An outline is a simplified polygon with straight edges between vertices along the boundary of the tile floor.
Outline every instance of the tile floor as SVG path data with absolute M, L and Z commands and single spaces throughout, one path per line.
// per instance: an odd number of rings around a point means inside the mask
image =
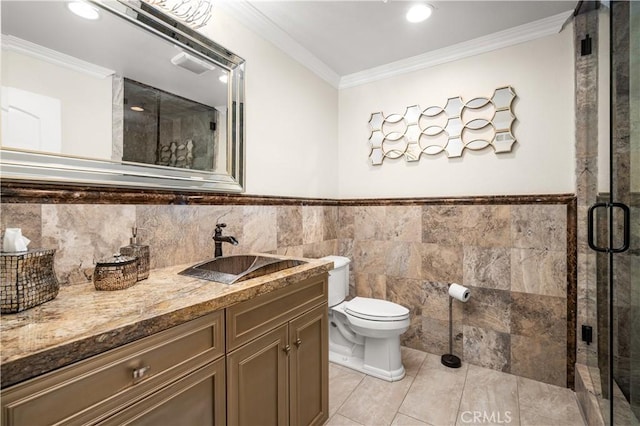
M 464 363 L 460 369 L 450 369 L 441 365 L 439 356 L 403 347 L 402 354 L 406 372 L 405 378 L 397 382 L 388 382 L 330 363 L 329 394 L 329 419 L 325 426 L 340 426 L 415 425 L 448 426 L 479 425 L 564 426 L 585 425 L 574 393 L 570 390 L 505 373 Z

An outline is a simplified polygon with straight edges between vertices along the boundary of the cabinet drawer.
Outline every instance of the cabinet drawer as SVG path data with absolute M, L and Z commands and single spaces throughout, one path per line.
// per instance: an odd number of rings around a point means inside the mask
M 133 403 L 192 370 L 208 363 L 224 354 L 224 318 L 221 310 L 118 348 L 3 390 L 2 395 L 2 413 L 4 425 L 29 425 L 65 423 L 76 424 L 92 422 Z M 141 368 L 150 367 L 142 374 Z M 139 377 L 134 379 L 135 371 Z
M 285 288 L 274 291 L 230 307 L 226 309 L 227 337 L 227 352 L 232 350 L 268 331 L 292 319 L 317 305 L 327 302 L 327 274 L 322 274 L 305 280 Z
M 122 426 L 134 424 L 138 426 L 177 425 L 196 425 L 200 426 L 215 425 L 225 425 L 226 418 L 225 359 L 221 358 L 201 368 L 137 403 L 120 411 L 98 425 L 103 426 Z

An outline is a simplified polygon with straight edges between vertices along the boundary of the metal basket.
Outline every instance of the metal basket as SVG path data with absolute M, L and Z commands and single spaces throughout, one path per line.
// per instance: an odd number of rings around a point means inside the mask
M 150 254 L 149 246 L 143 245 L 131 245 L 124 247 L 120 248 L 120 253 L 123 255 L 136 258 L 137 270 L 137 282 L 148 278 L 150 270 L 150 259 L 149 252 Z
M 93 280 L 96 290 L 103 290 L 108 291 L 125 289 L 135 284 L 137 280 L 137 265 L 136 258 L 125 256 L 118 254 L 113 257 L 97 262 L 93 276 Z
M 57 295 L 60 287 L 54 271 L 54 259 L 55 249 L 35 249 L 20 253 L 0 253 L 0 307 L 3 314 L 20 312 L 54 299 Z

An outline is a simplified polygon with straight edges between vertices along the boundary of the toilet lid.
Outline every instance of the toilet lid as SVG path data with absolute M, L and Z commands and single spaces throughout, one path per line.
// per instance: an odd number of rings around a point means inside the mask
M 409 314 L 409 309 L 395 303 L 383 300 L 377 299 L 358 297 L 355 298 L 345 303 L 344 309 L 346 313 L 350 314 L 363 319 L 382 321 L 396 321 L 408 318 Z

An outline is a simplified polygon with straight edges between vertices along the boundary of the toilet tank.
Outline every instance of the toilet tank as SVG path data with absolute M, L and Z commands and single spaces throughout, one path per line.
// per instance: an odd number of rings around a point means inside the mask
M 349 293 L 349 268 L 350 258 L 339 256 L 328 256 L 321 259 L 325 260 L 334 261 L 334 269 L 329 271 L 328 288 L 328 304 L 330 307 L 341 303 Z

